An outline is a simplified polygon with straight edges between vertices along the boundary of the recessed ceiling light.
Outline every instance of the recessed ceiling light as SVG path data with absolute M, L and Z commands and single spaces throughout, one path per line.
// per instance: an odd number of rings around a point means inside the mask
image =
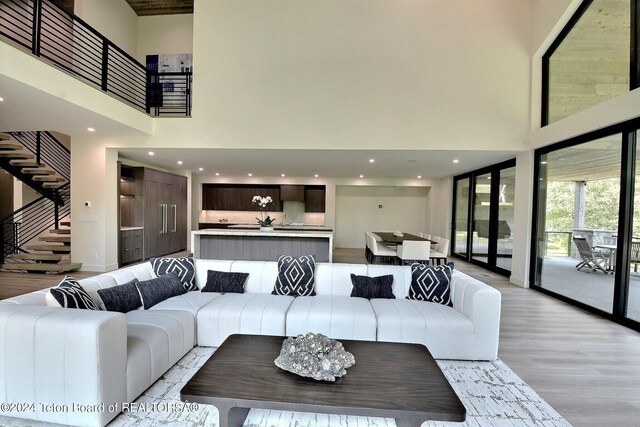
M 251 177 L 252 177 L 252 173 L 248 173 L 248 176 Z
M 548 162 L 546 161 L 541 161 L 541 164 L 548 164 Z
M 204 171 L 204 168 L 203 167 L 199 167 L 198 170 L 200 171 Z
M 220 173 L 216 172 L 215 174 L 216 176 L 220 176 Z
M 179 160 L 176 162 L 180 165 L 184 164 L 183 163 L 183 161 Z
M 0 102 L 3 102 L 4 100 L 4 98 L 0 97 Z
M 422 179 L 422 176 L 420 175 L 417 176 L 418 179 Z
M 88 127 L 87 130 L 89 132 L 94 132 L 95 130 L 96 129 L 92 127 Z
M 375 158 L 374 160 L 373 158 L 369 160 L 370 163 L 374 163 L 375 162 Z
M 364 175 L 361 175 L 358 177 L 363 178 L 364 178 Z
M 454 159 L 453 162 L 454 163 L 459 163 L 459 160 L 458 159 Z
M 148 155 L 153 156 L 156 154 L 152 151 L 150 151 L 149 150 Z
M 286 177 L 286 175 L 285 174 L 281 174 L 281 177 Z
M 315 174 L 314 177 L 317 178 L 320 176 L 317 174 Z

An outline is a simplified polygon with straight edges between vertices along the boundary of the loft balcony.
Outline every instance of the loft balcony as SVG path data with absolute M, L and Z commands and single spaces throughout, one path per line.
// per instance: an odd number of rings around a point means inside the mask
M 106 93 L 132 107 L 153 117 L 191 117 L 191 93 L 192 71 L 166 73 L 148 70 L 145 66 L 74 14 L 66 10 L 51 0 L 1 0 L 0 5 L 0 40 L 21 49 L 29 52 L 45 62 Z

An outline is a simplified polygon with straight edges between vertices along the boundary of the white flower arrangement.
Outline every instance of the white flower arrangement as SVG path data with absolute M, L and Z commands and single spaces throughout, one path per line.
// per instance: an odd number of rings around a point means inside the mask
M 274 221 L 267 213 L 267 206 L 272 203 L 273 203 L 273 199 L 269 196 L 264 197 L 257 195 L 252 198 L 252 203 L 257 204 L 261 212 L 262 219 L 256 218 L 261 227 L 271 227 Z

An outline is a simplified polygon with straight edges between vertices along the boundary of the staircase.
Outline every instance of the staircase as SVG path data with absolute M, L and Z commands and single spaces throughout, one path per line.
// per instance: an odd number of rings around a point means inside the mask
M 0 166 L 41 194 L 41 197 L 4 218 L 0 218 L 0 238 L 3 248 L 0 258 L 0 269 L 23 272 L 62 273 L 80 269 L 83 264 L 71 262 L 71 232 L 70 223 L 60 220 L 70 215 L 69 163 L 70 157 L 68 150 L 48 132 L 14 132 L 0 134 Z

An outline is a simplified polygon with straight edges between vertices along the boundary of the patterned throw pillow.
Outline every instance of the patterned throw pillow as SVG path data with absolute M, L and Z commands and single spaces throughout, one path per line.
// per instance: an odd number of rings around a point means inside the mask
M 172 272 L 176 272 L 186 291 L 197 291 L 198 289 L 195 283 L 195 268 L 193 258 L 191 255 L 186 257 L 176 258 L 151 258 L 150 261 L 155 274 L 159 277 Z
M 450 287 L 450 282 L 454 266 L 453 262 L 445 265 L 433 266 L 429 266 L 417 263 L 411 264 L 412 278 L 411 283 L 407 299 L 434 302 L 448 306 L 452 306 Z
M 388 275 L 373 277 L 351 274 L 352 288 L 351 297 L 358 297 L 370 299 L 395 299 L 392 289 L 394 279 L 394 275 Z
M 316 261 L 314 255 L 295 257 L 283 255 L 278 258 L 278 276 L 272 294 L 277 295 L 302 296 L 314 296 L 315 270 Z
M 59 284 L 57 287 L 50 289 L 49 293 L 47 296 L 47 305 L 52 306 L 59 306 L 65 308 L 71 308 L 95 310 L 99 310 L 99 308 L 84 288 L 79 284 L 77 280 L 67 275 Z

